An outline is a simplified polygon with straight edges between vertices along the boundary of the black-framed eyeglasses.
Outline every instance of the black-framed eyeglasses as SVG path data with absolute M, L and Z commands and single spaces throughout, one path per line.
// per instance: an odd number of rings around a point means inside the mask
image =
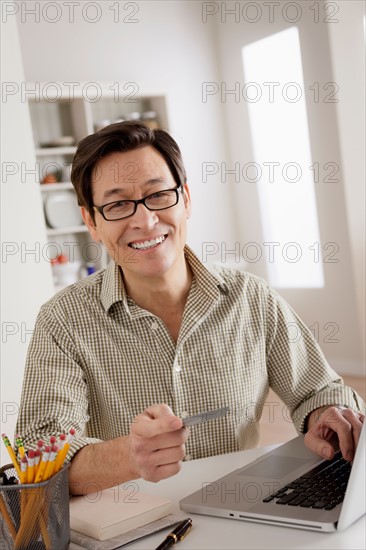
M 100 213 L 106 221 L 115 221 L 130 217 L 135 214 L 138 205 L 143 204 L 148 210 L 153 211 L 165 210 L 174 206 L 179 202 L 179 192 L 182 191 L 182 187 L 180 183 L 177 188 L 158 191 L 139 200 L 120 200 L 111 202 L 101 206 L 94 206 L 94 209 Z

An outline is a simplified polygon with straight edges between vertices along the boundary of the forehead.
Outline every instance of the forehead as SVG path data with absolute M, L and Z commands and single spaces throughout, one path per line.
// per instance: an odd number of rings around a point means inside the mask
M 93 182 L 100 180 L 113 183 L 143 183 L 147 180 L 153 177 L 172 178 L 172 175 L 164 158 L 157 150 L 150 146 L 140 148 L 125 152 L 114 152 L 101 159 L 96 165 L 92 177 Z

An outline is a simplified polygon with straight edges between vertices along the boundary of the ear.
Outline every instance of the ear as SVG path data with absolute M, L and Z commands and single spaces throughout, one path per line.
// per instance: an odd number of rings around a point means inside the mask
M 101 242 L 101 238 L 99 234 L 99 232 L 93 219 L 89 212 L 85 207 L 81 207 L 80 209 L 82 218 L 89 231 L 89 232 L 92 237 L 94 241 L 98 243 Z
M 191 215 L 191 202 L 190 191 L 189 187 L 187 183 L 185 183 L 183 187 L 183 199 L 185 204 L 186 214 L 186 219 L 189 219 Z

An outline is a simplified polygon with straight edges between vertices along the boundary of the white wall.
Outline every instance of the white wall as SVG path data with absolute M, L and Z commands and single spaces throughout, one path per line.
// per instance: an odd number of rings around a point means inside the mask
M 50 264 L 44 260 L 37 250 L 41 251 L 46 242 L 40 193 L 33 175 L 22 180 L 22 166 L 34 167 L 36 161 L 27 104 L 21 102 L 19 94 L 2 100 L 2 122 L 1 158 L 3 175 L 1 187 L 1 230 L 2 250 L 1 273 L 1 327 L 2 331 L 1 362 L 1 431 L 7 433 L 11 441 L 14 434 L 16 418 L 19 405 L 26 350 L 37 312 L 42 303 L 52 295 L 52 277 Z M 2 25 L 1 42 L 1 62 L 3 83 L 16 83 L 19 87 L 24 80 L 16 20 L 10 20 L 6 25 Z M 10 459 L 1 444 L 1 464 L 7 463 Z M 10 171 L 15 172 L 12 177 Z
M 352 0 L 347 2 L 347 9 L 342 9 L 342 24 L 332 25 L 329 30 L 330 41 L 333 63 L 333 74 L 342 91 L 342 100 L 336 105 L 344 180 L 345 197 L 350 236 L 350 243 L 358 310 L 358 318 L 363 350 L 365 351 L 366 326 L 365 321 L 365 282 L 366 278 L 365 269 L 366 232 L 365 221 L 365 74 L 365 3 Z
M 325 184 L 322 177 L 315 187 L 321 244 L 335 242 L 339 247 L 335 263 L 323 263 L 325 282 L 324 289 L 280 289 L 280 293 L 284 296 L 309 326 L 315 327 L 316 335 L 329 361 L 340 373 L 359 375 L 365 374 L 362 328 L 364 324 L 364 280 L 362 276 L 364 256 L 364 212 L 363 169 L 365 140 L 362 131 L 364 127 L 364 78 L 363 31 L 360 18 L 363 3 L 353 2 L 332 3 L 339 11 L 336 15 L 326 11 L 322 2 L 311 3 L 294 3 L 300 7 L 300 16 L 296 24 L 290 21 L 297 18 L 294 9 L 283 12 L 283 8 L 291 3 L 281 3 L 270 16 L 269 8 L 262 5 L 262 10 L 243 12 L 243 2 L 239 13 L 229 14 L 222 9 L 209 18 L 215 21 L 219 42 L 221 81 L 231 90 L 238 81 L 241 87 L 245 84 L 241 53 L 244 46 L 295 25 L 299 28 L 305 85 L 304 91 L 308 116 L 312 160 L 323 165 L 327 162 L 335 162 L 339 167 L 339 184 Z M 227 95 L 223 101 L 228 135 L 231 167 L 238 161 L 243 165 L 254 160 L 247 103 L 242 96 L 237 101 L 233 95 Z M 239 243 L 251 242 L 258 243 L 265 252 L 257 187 L 243 181 L 230 186 L 240 211 Z M 338 104 L 323 101 L 332 88 L 323 91 L 323 86 L 334 81 L 339 85 Z M 268 279 L 264 252 L 261 260 L 248 266 L 249 270 Z M 310 87 L 319 82 L 320 101 L 315 102 L 314 93 Z M 290 226 L 286 243 L 294 241 Z M 332 31 L 332 50 L 329 45 L 330 27 Z M 323 20 L 327 17 L 338 22 L 327 23 Z M 319 20 L 314 9 L 319 6 Z M 247 22 L 259 16 L 257 22 Z M 270 163 L 277 160 L 269 157 Z M 263 92 L 269 89 L 262 86 Z
M 94 17 L 92 9 L 83 16 L 82 7 L 88 2 L 80 2 L 80 7 L 75 10 L 75 22 L 71 24 L 65 6 L 60 13 L 62 18 L 56 23 L 48 23 L 41 13 L 39 22 L 19 10 L 17 17 L 24 63 L 26 80 L 32 82 L 89 82 L 94 81 L 119 82 L 121 89 L 126 82 L 136 82 L 140 91 L 149 90 L 163 91 L 168 97 L 168 112 L 171 132 L 181 147 L 187 170 L 193 201 L 193 213 L 189 228 L 189 242 L 199 255 L 204 241 L 232 240 L 235 234 L 230 197 L 219 183 L 201 184 L 201 168 L 203 160 L 213 158 L 226 158 L 226 148 L 221 105 L 210 105 L 202 110 L 201 91 L 202 81 L 219 79 L 214 43 L 214 26 L 201 23 L 201 3 L 180 1 L 138 2 L 139 11 L 132 16 L 130 8 L 120 13 L 120 23 L 114 23 L 114 13 L 110 8 L 117 3 L 105 1 L 99 3 L 101 11 L 100 20 L 93 25 L 84 19 Z M 129 19 L 136 19 L 137 23 L 129 23 Z M 54 17 L 50 10 L 48 18 Z

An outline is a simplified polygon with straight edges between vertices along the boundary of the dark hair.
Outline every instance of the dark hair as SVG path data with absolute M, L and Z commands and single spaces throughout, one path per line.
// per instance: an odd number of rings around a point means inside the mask
M 80 142 L 73 160 L 71 175 L 71 180 L 76 192 L 79 206 L 85 206 L 94 221 L 94 214 L 91 182 L 94 170 L 100 160 L 114 152 L 124 152 L 147 146 L 152 146 L 162 155 L 169 168 L 176 183 L 183 186 L 186 182 L 186 174 L 181 154 L 179 147 L 172 137 L 165 131 L 160 129 L 151 129 L 141 122 L 131 121 L 126 121 L 112 124 L 95 133 L 88 136 Z

